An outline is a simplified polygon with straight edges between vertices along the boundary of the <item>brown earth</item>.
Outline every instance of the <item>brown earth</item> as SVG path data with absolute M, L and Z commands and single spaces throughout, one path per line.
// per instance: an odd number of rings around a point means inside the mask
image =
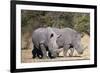
M 80 60 L 89 60 L 90 58 L 90 45 L 89 47 L 90 43 L 90 37 L 89 36 L 85 34 L 85 35 L 82 39 L 81 41 L 84 48 L 87 48 L 83 51 L 85 52 L 81 55 L 77 54 L 77 53 L 75 50 L 73 55 L 71 58 L 67 52 L 67 57 L 65 58 L 63 57 L 63 53 L 62 51 L 59 55 L 61 56 L 59 57 L 58 57 L 54 59 L 37 59 L 39 58 L 32 59 L 32 49 L 22 49 L 21 54 L 21 62 L 24 63 L 30 63 L 34 62 L 32 63 L 37 62 L 42 62 L 47 61 L 45 62 L 52 61 L 67 61 Z M 70 52 L 69 50 L 68 52 Z

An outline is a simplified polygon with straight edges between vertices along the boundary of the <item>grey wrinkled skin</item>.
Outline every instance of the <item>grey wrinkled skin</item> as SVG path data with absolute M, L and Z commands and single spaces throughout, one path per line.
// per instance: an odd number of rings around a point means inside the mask
M 72 56 L 75 48 L 76 50 L 79 54 L 82 54 L 83 53 L 83 49 L 81 43 L 81 35 L 79 33 L 72 29 L 68 28 L 59 29 L 57 28 L 50 28 L 50 26 L 48 30 L 48 28 L 39 28 L 34 31 L 32 35 L 32 40 L 34 45 L 34 49 L 32 51 L 33 57 L 34 59 L 37 55 L 39 58 L 43 58 L 41 57 L 46 58 L 47 56 L 47 50 L 48 52 L 48 56 L 51 58 L 57 57 L 57 54 L 61 51 L 63 50 L 61 49 L 59 48 L 63 48 L 65 58 L 66 56 L 66 54 L 69 49 L 71 50 L 70 56 Z M 52 34 L 53 32 L 53 36 Z
M 52 57 L 56 57 L 58 55 L 56 54 L 58 47 L 57 43 L 56 45 L 57 34 L 53 31 L 52 30 L 49 26 L 48 28 L 39 28 L 35 30 L 32 34 L 32 41 L 34 45 L 33 48 L 32 52 L 33 56 L 34 59 L 37 55 L 39 58 L 43 58 L 41 57 L 46 58 L 47 56 L 47 51 L 49 51 L 49 55 L 52 59 Z
M 81 43 L 81 37 L 80 33 L 79 33 L 74 30 L 70 28 L 66 28 L 60 29 L 56 28 L 52 28 L 55 33 L 60 35 L 57 39 L 57 41 L 56 41 L 59 48 L 63 48 L 64 50 L 63 49 L 64 53 L 64 56 L 66 56 L 68 50 L 70 49 L 71 51 L 70 56 L 72 56 L 75 48 L 76 50 L 78 53 L 78 54 L 82 54 L 83 53 L 83 49 Z

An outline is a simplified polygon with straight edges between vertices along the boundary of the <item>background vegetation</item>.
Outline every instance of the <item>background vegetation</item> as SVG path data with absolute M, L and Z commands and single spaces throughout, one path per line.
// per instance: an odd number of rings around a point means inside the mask
M 21 30 L 22 44 L 22 48 L 25 49 L 32 48 L 30 45 L 32 44 L 31 39 L 32 31 L 33 31 L 38 28 L 41 27 L 49 27 L 47 26 L 61 28 L 68 27 L 74 29 L 79 32 L 81 33 L 85 33 L 89 35 L 90 33 L 90 15 L 89 13 L 85 13 L 71 12 L 57 12 L 53 11 L 55 12 L 51 11 L 41 11 L 25 10 L 21 10 Z

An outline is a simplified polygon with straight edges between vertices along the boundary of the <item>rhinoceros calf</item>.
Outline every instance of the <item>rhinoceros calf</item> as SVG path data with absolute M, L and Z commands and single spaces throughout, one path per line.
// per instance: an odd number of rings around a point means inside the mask
M 47 28 L 39 28 L 35 30 L 32 34 L 32 41 L 34 45 L 33 47 L 34 47 L 32 51 L 33 57 L 34 59 L 37 55 L 39 58 L 43 58 L 41 57 L 46 58 L 47 56 L 47 51 L 49 51 L 49 57 L 52 58 L 57 56 L 57 52 L 59 51 L 58 46 L 56 42 L 58 35 L 52 30 L 53 29 L 49 27 Z

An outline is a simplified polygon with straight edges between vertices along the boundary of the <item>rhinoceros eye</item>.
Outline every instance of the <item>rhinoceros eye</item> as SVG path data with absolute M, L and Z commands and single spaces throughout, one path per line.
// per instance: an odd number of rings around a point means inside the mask
M 58 35 L 57 39 L 58 38 L 59 38 L 63 35 L 60 35 L 62 34 Z
M 53 33 L 50 35 L 50 39 L 51 38 L 54 36 Z

